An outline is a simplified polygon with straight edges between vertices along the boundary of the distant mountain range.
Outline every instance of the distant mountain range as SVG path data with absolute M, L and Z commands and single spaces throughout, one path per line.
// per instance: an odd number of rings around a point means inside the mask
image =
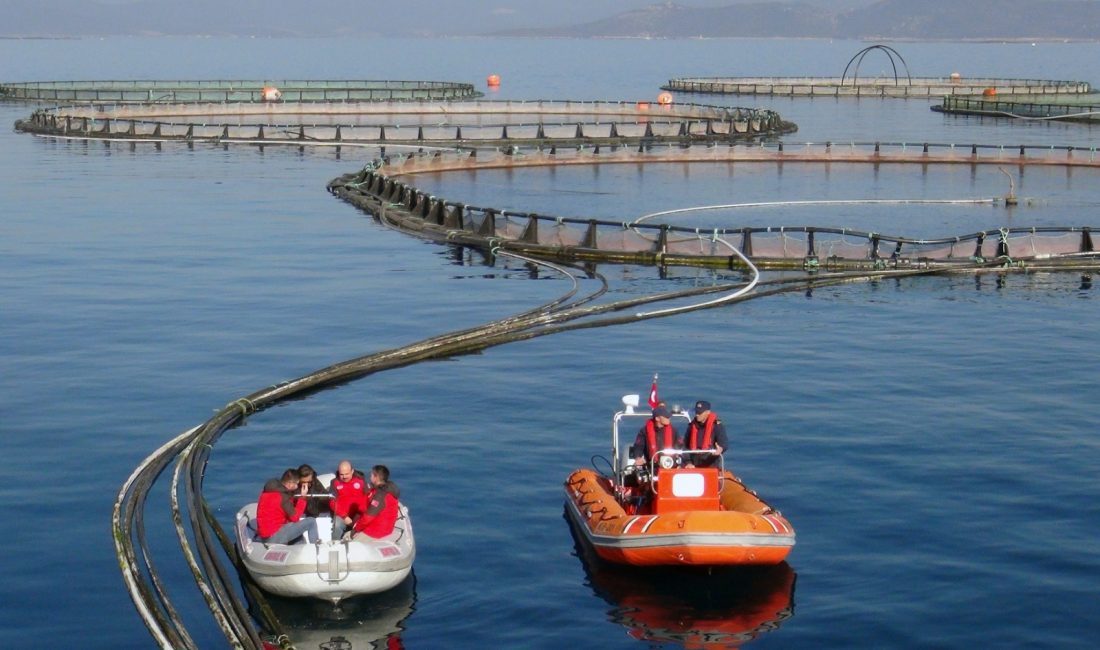
M 793 37 L 861 39 L 975 40 L 1040 39 L 1100 40 L 1100 2 L 1092 0 L 883 0 L 862 6 L 836 11 L 820 5 L 801 2 L 744 2 L 718 7 L 693 7 L 667 2 L 625 12 L 600 20 L 562 27 L 517 29 L 495 32 L 499 35 L 595 38 L 653 37 L 658 38 L 725 37 Z
M 646 5 L 646 0 L 622 0 L 600 3 L 590 0 L 557 0 L 552 3 L 529 0 L 468 0 L 446 3 L 433 0 L 231 0 L 0 0 L 0 37 L 51 37 L 132 35 L 339 36 L 468 36 L 475 35 L 597 38 L 790 37 L 861 39 L 978 40 L 1100 40 L 1100 0 L 725 0 L 685 0 Z M 606 7 L 617 7 L 622 11 L 609 17 L 585 21 L 578 16 L 597 18 Z

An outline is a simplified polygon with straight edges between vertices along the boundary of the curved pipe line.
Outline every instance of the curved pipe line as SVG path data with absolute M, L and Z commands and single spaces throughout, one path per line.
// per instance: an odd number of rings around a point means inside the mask
M 995 204 L 998 199 L 986 198 L 977 199 L 855 199 L 758 202 L 702 206 L 676 209 L 656 212 L 644 215 L 634 220 L 630 225 L 634 225 L 654 217 L 691 212 L 725 209 L 757 207 L 799 206 L 818 205 L 865 205 L 915 204 Z
M 1086 117 L 1096 115 L 1100 115 L 1100 111 L 1091 111 L 1053 116 L 1028 116 L 1015 114 L 1007 111 L 989 111 L 990 114 L 997 114 L 1018 119 L 1027 120 L 1040 121 L 1057 120 L 1078 117 Z
M 131 491 L 135 485 L 151 467 L 193 435 L 199 427 L 196 426 L 180 434 L 167 442 L 143 460 L 134 470 L 122 486 L 116 498 L 112 517 L 115 549 L 121 560 L 124 556 L 127 560 L 119 562 L 123 578 L 136 609 L 156 643 L 166 650 L 171 650 L 176 647 L 158 621 L 158 617 L 145 599 L 139 596 L 143 591 L 139 583 L 138 574 L 134 567 L 135 560 L 130 543 L 129 526 L 122 523 L 123 517 L 122 512 L 124 503 L 132 498 Z
M 643 318 L 664 315 L 669 315 L 680 312 L 706 308 L 739 298 L 751 292 L 759 282 L 760 273 L 757 267 L 737 248 L 722 238 L 715 237 L 714 241 L 719 242 L 728 247 L 750 268 L 753 274 L 753 278 L 745 287 L 726 295 L 712 300 L 685 306 L 647 312 L 639 312 L 634 315 L 639 318 Z

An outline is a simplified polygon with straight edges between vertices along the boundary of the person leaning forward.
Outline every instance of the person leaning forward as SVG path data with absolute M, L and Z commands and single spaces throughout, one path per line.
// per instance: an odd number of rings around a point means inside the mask
M 308 464 L 302 464 L 298 469 L 300 477 L 300 486 L 305 486 L 304 494 L 308 495 L 305 515 L 312 517 L 327 515 L 331 512 L 329 491 L 319 480 L 313 467 Z
M 301 539 L 305 533 L 309 533 L 309 539 L 315 542 L 318 538 L 316 519 L 312 517 L 303 517 L 307 505 L 305 495 L 306 486 L 300 485 L 298 469 L 290 468 L 285 471 L 280 479 L 272 479 L 266 482 L 257 503 L 257 533 L 261 541 L 270 544 L 291 544 Z
M 671 424 L 671 415 L 669 409 L 661 404 L 652 410 L 652 416 L 639 431 L 633 444 L 630 448 L 630 456 L 637 465 L 649 463 L 657 452 L 663 449 L 683 449 L 683 440 L 678 437 L 674 428 Z
M 716 450 L 719 454 L 692 454 L 687 457 L 688 466 L 703 467 L 710 467 L 717 464 L 720 456 L 728 446 L 727 433 L 722 421 L 711 409 L 711 404 L 707 401 L 701 400 L 696 402 L 694 410 L 695 417 L 688 426 L 685 436 L 685 450 Z
M 347 529 L 352 527 L 355 521 L 366 509 L 366 493 L 370 488 L 362 471 L 354 470 L 350 460 L 343 460 L 338 465 L 336 476 L 331 482 L 330 491 L 335 497 L 331 504 L 333 515 L 333 540 L 340 540 Z

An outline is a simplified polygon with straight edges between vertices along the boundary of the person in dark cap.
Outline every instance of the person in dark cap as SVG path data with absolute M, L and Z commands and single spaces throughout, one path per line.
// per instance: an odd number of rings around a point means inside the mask
M 710 467 L 716 465 L 720 456 L 728 446 L 727 433 L 723 423 L 711 409 L 711 404 L 707 401 L 701 400 L 696 402 L 694 409 L 694 417 L 685 434 L 684 448 L 688 450 L 717 450 L 718 455 L 708 454 L 693 454 L 687 456 L 687 466 L 700 467 Z
M 671 414 L 668 408 L 662 404 L 653 409 L 652 416 L 639 431 L 633 444 L 630 449 L 630 456 L 637 465 L 647 464 L 660 449 L 683 449 L 683 440 L 679 437 L 671 423 Z

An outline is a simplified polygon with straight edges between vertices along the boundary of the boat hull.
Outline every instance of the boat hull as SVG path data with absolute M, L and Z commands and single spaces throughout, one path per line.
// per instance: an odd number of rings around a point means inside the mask
M 265 591 L 286 597 L 311 597 L 334 602 L 353 596 L 383 592 L 397 586 L 410 574 L 415 556 L 415 543 L 411 524 L 406 507 L 401 504 L 399 517 L 393 533 L 381 539 L 363 539 L 362 535 L 346 541 L 324 540 L 316 543 L 282 544 L 268 544 L 254 540 L 247 523 L 255 517 L 255 503 L 239 510 L 236 520 L 236 541 L 242 562 L 255 582 Z
M 784 562 L 795 542 L 794 530 L 784 517 L 757 498 L 734 477 L 727 472 L 721 496 L 722 509 L 711 511 L 692 510 L 665 512 L 658 514 L 628 514 L 612 493 L 611 482 L 590 470 L 577 470 L 566 480 L 566 510 L 584 539 L 602 560 L 611 562 L 638 565 L 697 565 L 701 566 L 770 565 Z

